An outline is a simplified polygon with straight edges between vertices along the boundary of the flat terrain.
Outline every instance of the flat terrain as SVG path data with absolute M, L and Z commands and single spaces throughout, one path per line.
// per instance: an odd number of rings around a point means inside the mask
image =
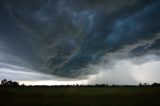
M 1 89 L 0 87 L 0 106 L 7 106 L 5 105 L 12 106 L 160 106 L 160 87 L 82 87 L 84 88 L 78 87 L 63 87 L 59 88 L 49 87 L 24 87 L 10 88 L 6 88 L 2 87 Z

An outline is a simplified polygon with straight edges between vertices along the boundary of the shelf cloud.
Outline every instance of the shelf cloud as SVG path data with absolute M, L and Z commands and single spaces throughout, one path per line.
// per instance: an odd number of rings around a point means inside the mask
M 149 73 L 153 76 L 148 76 L 149 80 L 142 80 L 147 82 L 156 81 L 160 81 L 160 79 L 154 79 L 153 75 L 160 75 L 159 65 L 160 45 L 160 0 L 134 0 L 130 1 L 126 0 L 52 0 L 29 0 L 25 1 L 17 0 L 16 1 L 10 0 L 0 0 L 0 13 L 4 15 L 0 17 L 0 67 L 0 79 L 4 79 L 4 73 L 6 78 L 15 79 L 17 75 L 22 76 L 18 79 L 32 79 L 43 79 L 41 80 L 49 79 L 55 76 L 62 78 L 85 79 L 89 79 L 88 83 L 116 83 L 123 84 L 118 81 L 122 78 L 126 79 L 128 84 L 134 84 L 138 82 Z M 140 72 L 134 67 L 148 67 L 152 68 L 148 71 L 145 71 L 145 68 Z M 98 76 L 97 79 L 102 78 L 102 80 L 96 80 L 90 79 L 90 76 Z M 39 74 L 34 77 L 34 75 L 28 75 L 29 72 Z M 99 74 L 103 72 L 103 77 Z

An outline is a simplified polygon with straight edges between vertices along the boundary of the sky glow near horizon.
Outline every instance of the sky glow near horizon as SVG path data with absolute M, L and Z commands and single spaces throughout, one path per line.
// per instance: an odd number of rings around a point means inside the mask
M 0 0 L 0 13 L 3 14 L 0 18 L 0 80 L 5 78 L 9 80 L 15 80 L 20 82 L 20 84 L 24 83 L 27 85 L 53 85 L 88 84 L 102 84 L 135 85 L 142 83 L 147 83 L 160 82 L 160 6 L 160 0 L 130 0 L 132 1 L 124 0 L 77 0 L 75 3 L 75 0 L 29 0 L 25 1 L 19 0 Z
M 4 69 L 4 71 L 0 71 L 3 77 L 6 78 L 8 77 L 8 79 L 16 79 L 20 84 L 31 85 L 73 85 L 80 84 L 78 85 L 95 84 L 106 84 L 113 85 L 111 84 L 126 85 L 137 85 L 140 83 L 147 83 L 151 84 L 160 80 L 159 73 L 160 75 L 159 69 L 160 61 L 157 56 L 156 58 L 155 56 L 148 56 L 140 59 L 148 60 L 147 62 L 140 64 L 133 63 L 133 62 L 134 61 L 125 59 L 126 60 L 119 60 L 115 62 L 113 66 L 108 68 L 108 64 L 105 66 L 104 64 L 96 67 L 95 69 L 98 70 L 99 73 L 98 73 L 94 75 L 90 75 L 85 79 L 79 79 L 65 78 L 54 76 L 49 75 L 36 72 L 21 72 L 23 71 L 15 72 L 18 70 L 8 70 L 8 71 Z M 41 80 L 42 77 L 46 77 L 45 80 Z M 10 76 L 6 74 L 10 73 L 12 75 Z M 22 79 L 26 79 L 27 78 L 28 80 L 20 80 Z M 12 78 L 11 76 L 15 76 L 15 77 Z M 154 57 L 156 60 L 153 59 Z M 151 58 L 151 57 L 152 57 L 152 61 Z M 28 79 L 33 79 L 31 80 Z

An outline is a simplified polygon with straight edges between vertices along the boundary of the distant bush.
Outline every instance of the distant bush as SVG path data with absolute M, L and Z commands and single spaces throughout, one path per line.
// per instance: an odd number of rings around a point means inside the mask
M 156 87 L 160 86 L 160 83 L 155 83 L 151 84 L 151 86 Z
M 19 86 L 19 83 L 15 81 L 10 81 L 12 80 L 6 81 L 8 80 L 4 79 L 1 81 L 1 86 L 8 87 L 15 87 Z

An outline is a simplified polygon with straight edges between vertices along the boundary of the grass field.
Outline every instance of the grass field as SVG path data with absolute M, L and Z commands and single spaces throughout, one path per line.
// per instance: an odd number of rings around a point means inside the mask
M 0 88 L 0 106 L 51 106 L 160 106 L 160 87 L 86 87 L 82 88 L 78 87 L 69 87 L 65 88 L 65 87 L 60 88 L 48 87 L 27 87 L 7 88 L 2 88 L 4 87 Z

